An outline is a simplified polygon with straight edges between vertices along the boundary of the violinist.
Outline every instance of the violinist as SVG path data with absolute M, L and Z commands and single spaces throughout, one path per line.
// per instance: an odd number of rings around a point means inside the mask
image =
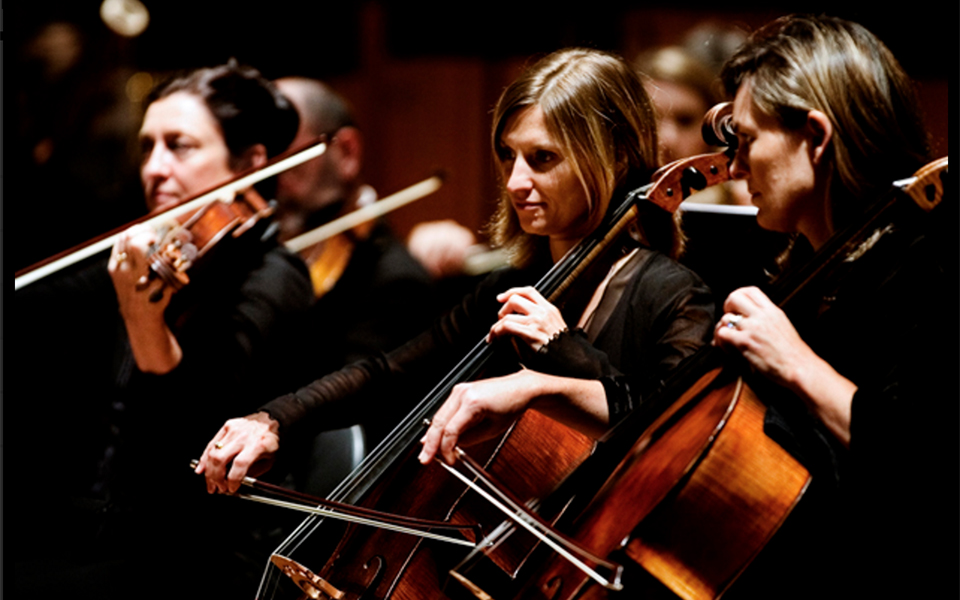
M 790 598 L 929 597 L 955 594 L 957 492 L 956 278 L 933 224 L 918 220 L 880 229 L 787 316 L 758 288 L 737 289 L 725 301 L 714 341 L 769 382 L 765 432 L 794 455 L 812 472 L 812 485 L 769 546 L 724 597 Z M 860 25 L 831 17 L 789 16 L 762 27 L 728 62 L 721 77 L 734 100 L 733 120 L 739 143 L 730 174 L 747 182 L 761 227 L 797 235 L 786 263 L 800 264 L 856 219 L 897 179 L 909 177 L 932 158 L 911 83 L 884 43 Z M 955 240 L 956 219 L 946 219 L 948 240 Z M 947 196 L 943 205 L 955 204 L 955 197 Z
M 42 481 L 28 508 L 44 514 L 28 543 L 18 546 L 16 589 L 26 597 L 166 597 L 252 589 L 256 584 L 244 580 L 242 532 L 223 546 L 209 543 L 224 507 L 194 502 L 193 479 L 181 477 L 197 432 L 252 403 L 251 399 L 275 392 L 292 379 L 295 336 L 301 331 L 312 296 L 303 263 L 260 231 L 231 241 L 230 253 L 217 256 L 178 293 L 149 276 L 148 257 L 159 233 L 142 225 L 120 233 L 108 259 L 81 266 L 66 283 L 41 281 L 17 292 L 18 310 L 46 312 L 57 328 L 54 338 L 23 336 L 37 346 L 37 364 L 24 365 L 30 370 L 56 364 L 69 383 L 60 389 L 36 390 L 31 410 L 46 411 L 18 421 L 23 429 L 42 424 L 43 429 L 24 436 L 38 441 L 30 465 L 60 465 L 57 489 Z M 140 170 L 147 207 L 156 212 L 229 180 L 240 171 L 261 165 L 287 148 L 296 133 L 298 118 L 290 103 L 254 69 L 231 63 L 194 71 L 164 83 L 149 95 L 139 137 L 143 155 Z M 188 409 L 196 418 L 175 428 L 163 426 L 163 415 Z M 94 440 L 100 443 L 95 464 L 78 464 Z M 211 580 L 186 567 L 201 565 L 227 576 Z
M 263 406 L 259 412 L 227 422 L 206 446 L 196 471 L 205 475 L 209 492 L 236 492 L 244 475 L 261 473 L 287 441 L 302 432 L 353 422 L 369 410 L 388 411 L 398 419 L 411 408 L 390 404 L 393 390 L 422 379 L 436 383 L 477 341 L 485 338 L 499 347 L 484 380 L 457 388 L 512 401 L 511 416 L 527 404 L 562 419 L 577 413 L 570 406 L 587 406 L 593 421 L 574 423 L 596 435 L 631 409 L 681 361 L 709 341 L 713 322 L 713 298 L 699 278 L 675 261 L 683 242 L 675 217 L 657 208 L 641 215 L 634 235 L 620 240 L 618 250 L 585 292 L 581 303 L 560 309 L 528 285 L 601 223 L 615 193 L 648 181 L 657 164 L 656 126 L 649 100 L 634 70 L 620 58 L 597 50 L 565 49 L 538 60 L 504 91 L 495 109 L 492 142 L 501 177 L 502 195 L 492 226 L 492 239 L 510 253 L 512 266 L 491 275 L 426 332 L 392 352 L 360 361 Z

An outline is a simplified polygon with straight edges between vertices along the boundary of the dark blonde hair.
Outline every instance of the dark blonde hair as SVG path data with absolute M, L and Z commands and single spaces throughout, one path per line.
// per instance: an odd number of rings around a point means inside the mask
M 886 46 L 863 26 L 837 18 L 793 15 L 775 20 L 755 32 L 748 41 L 726 64 L 721 75 L 727 91 L 732 97 L 741 85 L 749 83 L 752 101 L 761 112 L 776 119 L 786 129 L 795 129 L 804 126 L 808 112 L 816 109 L 828 117 L 834 129 L 831 146 L 834 175 L 830 191 L 831 217 L 835 227 L 841 227 L 865 209 L 867 203 L 889 188 L 893 180 L 909 176 L 930 160 L 929 144 L 911 82 Z
M 634 185 L 647 182 L 657 166 L 656 123 L 651 103 L 638 76 L 627 63 L 617 56 L 597 50 L 575 48 L 558 51 L 540 59 L 504 90 L 494 110 L 492 144 L 497 160 L 501 158 L 504 151 L 501 139 L 509 117 L 524 109 L 537 105 L 543 112 L 548 132 L 558 141 L 565 156 L 573 162 L 574 170 L 586 191 L 591 213 L 599 208 L 601 199 L 612 198 L 617 190 L 629 182 Z M 498 208 L 488 228 L 492 241 L 509 252 L 513 265 L 527 265 L 546 248 L 546 240 L 524 233 L 506 191 L 501 185 L 501 196 Z M 672 256 L 678 256 L 682 248 L 682 235 L 675 216 L 658 209 L 644 212 L 641 224 L 648 244 Z

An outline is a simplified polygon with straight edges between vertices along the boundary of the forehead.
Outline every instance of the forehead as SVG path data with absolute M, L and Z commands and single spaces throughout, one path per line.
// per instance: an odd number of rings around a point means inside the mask
M 739 87 L 734 100 L 732 118 L 734 126 L 737 130 L 752 129 L 756 127 L 756 109 L 753 102 L 749 84 L 750 83 L 746 82 Z
M 201 137 L 207 137 L 211 136 L 222 137 L 219 124 L 205 104 L 198 96 L 187 92 L 176 92 L 150 104 L 146 111 L 141 129 L 141 135 L 175 130 Z
M 507 120 L 500 138 L 501 143 L 508 146 L 529 145 L 544 147 L 558 148 L 559 144 L 548 130 L 545 116 L 542 110 L 537 104 L 514 112 Z
M 750 83 L 748 79 L 739 88 L 734 100 L 732 118 L 734 127 L 737 132 L 748 132 L 753 133 L 763 130 L 774 130 L 789 133 L 788 129 L 784 127 L 778 119 L 762 111 L 753 100 Z

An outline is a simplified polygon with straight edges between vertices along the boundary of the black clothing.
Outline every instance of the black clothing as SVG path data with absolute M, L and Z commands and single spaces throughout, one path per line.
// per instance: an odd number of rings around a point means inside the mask
M 858 259 L 845 264 L 820 286 L 810 302 L 789 315 L 810 348 L 859 387 L 853 398 L 850 449 L 844 448 L 819 420 L 807 413 L 801 400 L 774 389 L 764 431 L 800 459 L 813 475 L 812 485 L 784 526 L 726 597 L 829 598 L 878 597 L 934 597 L 947 594 L 944 584 L 957 588 L 952 574 L 957 562 L 957 436 L 958 396 L 957 376 L 956 275 L 944 269 L 946 258 L 921 227 L 906 226 L 885 235 Z
M 429 382 L 435 383 L 488 332 L 500 307 L 495 295 L 512 287 L 533 284 L 546 269 L 546 264 L 526 269 L 505 269 L 492 274 L 430 329 L 394 351 L 363 359 L 262 407 L 281 424 L 281 436 L 346 426 L 361 420 L 374 411 L 387 422 L 396 423 L 412 406 L 393 400 L 396 390 Z M 576 376 L 615 378 L 625 374 L 640 375 L 652 386 L 684 357 L 691 354 L 710 339 L 714 319 L 712 295 L 695 274 L 657 252 L 640 248 L 641 267 L 620 298 L 612 315 L 591 345 L 585 335 L 571 332 L 552 342 L 528 366 L 539 370 Z M 519 366 L 513 351 L 498 352 L 488 375 L 515 371 Z M 612 414 L 620 415 L 629 404 L 639 402 L 643 396 L 609 398 Z M 575 349 L 577 353 L 557 352 L 551 348 L 556 343 Z M 579 361 L 581 366 L 571 369 L 572 361 Z
M 365 238 L 355 239 L 349 261 L 334 286 L 314 301 L 302 342 L 297 346 L 303 366 L 301 375 L 284 389 L 262 398 L 260 402 L 315 380 L 317 376 L 335 371 L 365 356 L 397 347 L 427 327 L 441 311 L 434 301 L 432 280 L 424 267 L 414 259 L 385 223 L 379 220 Z M 371 448 L 396 424 L 373 415 L 361 420 L 359 431 L 324 433 L 311 440 L 303 439 L 295 450 L 285 453 L 285 465 L 292 473 L 296 488 L 323 497 L 353 469 L 359 436 L 365 449 Z M 425 390 L 407 390 L 410 402 Z M 218 429 L 208 430 L 208 436 Z
M 315 301 L 310 313 L 311 344 L 302 346 L 310 369 L 302 379 L 283 391 L 287 391 L 370 355 L 397 347 L 428 327 L 440 312 L 433 299 L 431 278 L 423 266 L 413 258 L 385 224 L 379 222 L 367 237 L 356 242 L 346 268 L 334 287 Z M 362 421 L 371 440 L 378 439 L 391 424 L 375 419 Z
M 18 424 L 15 467 L 7 471 L 37 494 L 12 497 L 7 506 L 34 527 L 12 529 L 7 555 L 16 563 L 12 578 L 19 597 L 167 597 L 200 593 L 201 588 L 251 593 L 257 580 L 243 581 L 247 565 L 236 557 L 247 552 L 249 530 L 220 532 L 226 512 L 240 509 L 236 500 L 208 496 L 203 480 L 189 471 L 190 460 L 199 457 L 210 437 L 227 418 L 253 411 L 263 400 L 286 388 L 295 375 L 296 336 L 302 333 L 312 295 L 306 271 L 300 259 L 275 244 L 251 238 L 237 240 L 236 251 L 191 273 L 191 283 L 173 297 L 164 314 L 183 351 L 183 360 L 171 373 L 160 376 L 141 373 L 135 365 L 105 259 L 94 259 L 18 291 L 15 298 L 16 371 L 26 377 L 15 387 L 18 400 L 6 413 Z M 231 575 L 228 582 L 196 574 L 209 568 Z M 248 572 L 260 573 L 264 559 L 258 556 Z M 55 373 L 61 384 L 43 385 Z

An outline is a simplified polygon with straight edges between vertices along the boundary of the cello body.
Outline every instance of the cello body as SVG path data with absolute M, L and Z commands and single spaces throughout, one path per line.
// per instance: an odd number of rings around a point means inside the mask
M 655 408 L 668 404 L 666 410 L 648 425 L 648 417 L 634 413 L 615 430 L 612 439 L 637 440 L 590 504 L 567 528 L 574 540 L 598 556 L 640 568 L 640 577 L 624 585 L 630 594 L 654 599 L 663 595 L 697 600 L 720 597 L 770 540 L 801 498 L 811 480 L 809 471 L 763 432 L 763 419 L 766 408 L 740 374 L 741 368 L 708 349 L 665 386 Z M 930 214 L 940 203 L 949 184 L 946 158 L 923 167 L 913 177 L 894 183 L 894 192 L 874 203 L 858 222 L 833 237 L 808 264 L 782 279 L 776 291 L 779 306 L 786 311 L 816 290 L 816 282 L 822 281 L 880 232 L 894 226 L 908 228 L 915 225 L 937 228 L 940 224 Z M 525 583 L 515 598 L 560 600 L 608 597 L 605 589 L 595 585 L 563 559 L 553 556 Z
M 333 597 L 348 599 L 415 599 L 448 597 L 448 573 L 467 554 L 467 550 L 438 541 L 356 524 L 345 525 L 335 520 L 307 520 L 310 534 L 303 543 L 275 553 L 302 565 L 309 565 L 319 556 L 327 556 L 323 565 L 314 572 L 307 566 L 302 567 L 308 574 L 305 583 L 288 573 L 269 572 L 275 576 L 267 597 L 298 598 L 304 591 L 309 595 L 328 585 L 343 595 L 329 594 Z M 507 483 L 516 496 L 524 500 L 535 500 L 549 496 L 556 486 L 592 452 L 594 440 L 532 411 L 520 419 L 505 436 L 472 449 L 471 454 L 482 460 L 496 478 Z M 478 536 L 485 537 L 504 522 L 504 517 L 479 496 L 452 478 L 436 463 L 423 467 L 416 459 L 420 444 L 414 443 L 407 446 L 403 460 L 394 461 L 388 475 L 377 478 L 376 484 L 362 494 L 360 505 L 429 520 L 480 524 Z M 519 570 L 536 545 L 533 536 L 516 533 L 488 554 L 492 562 L 510 576 Z M 566 505 L 561 502 L 557 514 L 545 516 L 558 518 Z M 464 537 L 475 542 L 480 541 L 468 533 Z M 457 586 L 452 593 L 463 591 Z
M 533 535 L 519 530 L 497 509 L 434 464 L 423 467 L 416 459 L 424 426 L 457 383 L 480 377 L 493 349 L 482 339 L 451 373 L 443 379 L 333 495 L 330 500 L 428 520 L 475 524 L 480 528 L 473 541 L 484 540 L 481 561 L 515 582 L 539 544 Z M 464 593 L 461 585 L 448 586 L 449 572 L 469 555 L 458 548 L 438 546 L 434 541 L 353 526 L 328 525 L 309 519 L 275 553 L 280 563 L 288 559 L 296 562 L 304 576 L 286 576 L 269 566 L 261 587 L 261 597 L 273 597 L 277 587 L 290 588 L 290 581 L 298 582 L 293 594 L 317 592 L 327 584 L 347 598 L 421 598 Z M 591 491 L 564 483 L 593 450 L 594 441 L 534 412 L 521 418 L 504 438 L 470 448 L 470 456 L 522 505 L 533 508 L 547 524 L 559 521 L 576 498 L 579 503 Z M 603 276 L 619 236 L 628 235 L 643 203 L 649 201 L 651 209 L 673 211 L 689 192 L 726 179 L 727 155 L 703 155 L 664 171 L 655 183 L 625 193 L 608 215 L 609 219 L 573 250 L 535 285 L 539 292 L 554 302 L 569 289 L 574 278 Z
M 730 370 L 716 368 L 705 374 L 643 433 L 574 526 L 572 538 L 598 554 L 636 563 L 674 594 L 687 600 L 717 598 L 754 558 L 782 524 L 811 481 L 808 471 L 763 432 L 764 406 L 743 379 Z M 554 599 L 606 596 L 606 592 L 563 561 L 555 561 L 522 589 L 517 597 Z

